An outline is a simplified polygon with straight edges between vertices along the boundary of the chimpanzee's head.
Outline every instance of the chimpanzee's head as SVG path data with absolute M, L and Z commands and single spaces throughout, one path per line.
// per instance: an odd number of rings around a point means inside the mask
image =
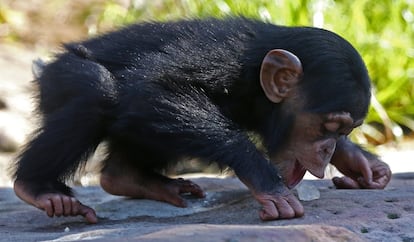
M 322 30 L 316 30 L 320 37 L 298 40 L 304 43 L 294 43 L 284 49 L 275 49 L 268 52 L 263 60 L 260 75 L 261 85 L 266 96 L 273 103 L 278 106 L 278 115 L 284 116 L 279 120 L 289 120 L 288 124 L 283 124 L 285 139 L 282 147 L 279 143 L 267 144 L 271 160 L 280 170 L 287 186 L 291 188 L 299 182 L 307 171 L 316 176 L 322 178 L 326 167 L 333 155 L 338 138 L 343 135 L 347 135 L 356 127 L 361 125 L 368 109 L 370 98 L 370 80 L 365 66 L 359 54 L 350 44 L 335 34 Z M 308 30 L 312 33 L 316 31 L 313 29 Z

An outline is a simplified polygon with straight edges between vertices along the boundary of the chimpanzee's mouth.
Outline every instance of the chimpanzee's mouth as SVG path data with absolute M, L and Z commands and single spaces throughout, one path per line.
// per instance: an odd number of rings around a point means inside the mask
M 295 187 L 303 178 L 307 170 L 302 166 L 298 160 L 296 160 L 295 163 L 294 168 L 292 172 L 289 177 L 286 178 L 286 184 L 289 189 L 291 189 Z

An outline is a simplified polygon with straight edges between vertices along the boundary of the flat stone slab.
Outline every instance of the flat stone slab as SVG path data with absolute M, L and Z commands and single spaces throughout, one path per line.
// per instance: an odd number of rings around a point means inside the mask
M 312 241 L 316 242 L 335 241 L 349 241 L 356 242 L 365 241 L 356 234 L 344 228 L 322 225 L 299 225 L 276 227 L 272 226 L 242 225 L 227 225 L 195 224 L 193 225 L 185 225 L 173 226 L 154 232 L 148 234 L 135 236 L 125 235 L 122 237 L 116 236 L 104 238 L 94 238 L 91 233 L 91 241 L 115 241 L 170 242 L 176 241 L 185 242 L 210 242 L 214 241 L 233 242 L 250 242 L 255 241 L 266 242 L 270 241 L 303 242 Z M 53 241 L 75 241 L 88 236 L 89 232 L 85 232 L 82 236 L 78 235 L 69 235 Z
M 263 222 L 257 217 L 260 206 L 252 197 L 244 186 L 236 178 L 196 178 L 192 180 L 199 184 L 207 193 L 207 197 L 203 199 L 187 198 L 188 208 L 177 208 L 168 204 L 146 200 L 136 200 L 108 195 L 100 187 L 76 187 L 78 198 L 84 203 L 96 209 L 100 222 L 95 225 L 87 225 L 81 217 L 49 218 L 42 212 L 25 204 L 16 198 L 11 188 L 0 188 L 0 241 L 79 241 L 83 240 L 94 241 L 192 241 L 356 241 L 360 240 L 373 241 L 414 241 L 414 173 L 395 174 L 390 184 L 385 190 L 336 190 L 330 180 L 304 180 L 306 184 L 318 188 L 321 198 L 310 201 L 302 201 L 305 209 L 305 217 L 295 219 Z
M 142 200 L 122 198 L 116 196 L 106 195 L 104 200 L 103 200 L 96 206 L 94 208 L 101 219 L 122 220 L 122 219 L 143 217 L 166 218 L 194 214 L 219 208 L 231 204 L 236 203 L 250 196 L 250 193 L 244 185 L 237 179 L 227 179 L 223 182 L 223 186 L 220 186 L 220 179 L 198 178 L 197 181 L 206 192 L 206 196 L 204 199 L 196 198 L 190 195 L 183 195 L 187 203 L 187 207 L 183 209 L 163 202 L 141 199 Z

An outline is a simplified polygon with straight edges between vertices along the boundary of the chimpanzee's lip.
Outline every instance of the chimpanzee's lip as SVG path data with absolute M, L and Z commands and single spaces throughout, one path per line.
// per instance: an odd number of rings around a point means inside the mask
M 287 180 L 287 187 L 290 189 L 294 188 L 303 178 L 307 170 L 301 165 L 299 161 L 296 160 L 294 168 L 290 176 Z

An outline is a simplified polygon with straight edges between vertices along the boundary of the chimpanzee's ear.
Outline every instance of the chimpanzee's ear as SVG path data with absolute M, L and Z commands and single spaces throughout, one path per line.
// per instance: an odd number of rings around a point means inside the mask
M 266 95 L 269 100 L 275 103 L 280 103 L 284 98 L 289 96 L 290 90 L 296 85 L 299 80 L 302 73 L 302 66 L 300 60 L 295 55 L 288 51 L 281 49 L 275 49 L 268 52 L 264 58 L 261 67 L 260 75 L 260 79 L 261 85 Z

